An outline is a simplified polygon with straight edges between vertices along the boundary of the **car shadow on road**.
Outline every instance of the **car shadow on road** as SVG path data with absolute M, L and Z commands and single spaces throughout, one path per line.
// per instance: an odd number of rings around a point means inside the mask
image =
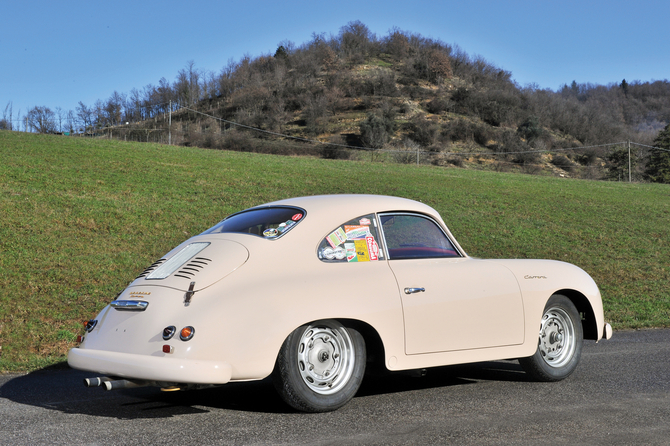
M 517 361 L 492 361 L 468 364 L 437 367 L 427 369 L 396 372 L 386 372 L 376 373 L 372 376 L 366 377 L 359 391 L 357 396 L 365 396 L 394 393 L 434 388 L 475 384 L 479 381 L 501 381 L 526 382 L 530 380 Z
M 122 419 L 167 418 L 180 415 L 205 413 L 215 409 L 248 412 L 285 414 L 296 413 L 283 402 L 276 392 L 269 378 L 259 381 L 227 384 L 223 386 L 199 390 L 174 392 L 162 392 L 159 388 L 151 387 L 106 391 L 101 388 L 85 388 L 83 380 L 95 374 L 69 369 L 64 363 L 27 374 L 8 378 L 0 376 L 0 397 L 18 403 L 64 412 Z M 373 376 L 366 376 L 356 397 L 397 393 L 434 388 L 475 384 L 479 381 L 529 381 L 517 363 L 505 361 L 429 368 L 424 375 L 423 371 L 378 373 Z

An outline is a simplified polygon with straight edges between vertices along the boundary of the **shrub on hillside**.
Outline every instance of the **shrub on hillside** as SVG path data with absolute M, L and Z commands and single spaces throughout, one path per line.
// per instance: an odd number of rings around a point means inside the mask
M 426 110 L 430 113 L 435 114 L 439 114 L 443 113 L 447 111 L 452 111 L 454 107 L 454 103 L 450 100 L 442 96 L 438 96 L 426 104 Z
M 524 122 L 517 127 L 517 133 L 524 139 L 529 142 L 543 135 L 543 130 L 540 125 L 538 117 L 533 115 L 528 117 Z
M 576 161 L 580 164 L 585 166 L 589 166 L 594 164 L 595 163 L 597 159 L 597 155 L 595 151 L 593 150 L 586 150 L 582 153 L 576 155 Z
M 375 149 L 381 149 L 389 140 L 395 129 L 395 123 L 391 116 L 391 113 L 371 113 L 373 112 L 367 114 L 367 118 L 360 126 L 361 138 L 366 146 Z
M 424 147 L 432 145 L 436 138 L 440 129 L 439 125 L 429 120 L 422 116 L 415 116 L 410 122 L 409 129 L 410 127 L 410 139 Z
M 339 135 L 336 135 L 329 138 L 329 141 L 331 144 L 324 145 L 320 152 L 321 158 L 326 159 L 350 159 L 351 155 L 350 150 L 342 146 L 347 145 L 345 140 Z
M 556 155 L 552 158 L 551 162 L 553 165 L 567 172 L 572 172 L 574 169 L 574 165 L 572 161 L 563 155 Z
M 396 80 L 394 71 L 389 70 L 379 69 L 374 72 L 372 76 L 368 77 L 363 84 L 365 87 L 365 94 L 376 96 L 382 96 L 391 97 L 397 95 Z

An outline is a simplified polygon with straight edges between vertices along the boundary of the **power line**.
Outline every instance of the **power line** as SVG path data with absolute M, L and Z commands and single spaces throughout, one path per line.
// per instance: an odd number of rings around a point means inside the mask
M 658 147 L 645 145 L 643 144 L 632 142 L 629 143 L 635 145 L 652 149 L 659 150 L 663 151 L 670 152 L 670 150 Z

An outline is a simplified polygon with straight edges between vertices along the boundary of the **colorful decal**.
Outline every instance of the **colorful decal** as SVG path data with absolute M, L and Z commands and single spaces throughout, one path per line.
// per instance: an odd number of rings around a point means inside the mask
M 379 248 L 373 236 L 367 236 L 365 240 L 366 240 L 366 242 L 371 262 L 372 261 L 378 260 L 379 252 Z
M 266 237 L 276 237 L 278 234 L 278 230 L 275 228 L 269 228 L 263 231 L 263 235 Z
M 303 216 L 304 215 L 299 213 L 292 216 L 292 221 L 294 221 L 296 222 L 300 220 Z
M 351 226 L 345 225 L 344 230 L 346 234 L 347 240 L 353 240 L 364 239 L 365 237 L 370 235 L 369 226 Z
M 367 241 L 363 239 L 364 240 L 354 240 L 355 248 L 356 253 L 358 262 L 365 262 L 370 261 L 370 257 L 368 247 Z
M 327 240 L 332 247 L 335 248 L 344 242 L 347 238 L 347 236 L 344 230 L 340 227 L 334 231 L 329 236 L 328 234 Z
M 322 258 L 329 260 L 343 260 L 346 256 L 346 251 L 344 247 L 340 246 L 335 248 L 327 247 L 321 250 L 321 254 Z
M 371 223 L 370 219 L 366 218 L 362 218 L 359 222 L 360 225 L 370 225 Z
M 346 257 L 348 262 L 356 262 L 358 261 L 356 251 L 356 247 L 355 243 L 345 243 L 344 245 L 346 252 Z
M 344 247 L 340 246 L 339 246 L 333 250 L 335 259 L 339 260 L 343 260 L 346 256 L 346 251 Z
M 327 259 L 329 260 L 333 260 L 335 257 L 335 253 L 334 249 L 330 247 L 327 247 L 322 250 L 322 256 Z

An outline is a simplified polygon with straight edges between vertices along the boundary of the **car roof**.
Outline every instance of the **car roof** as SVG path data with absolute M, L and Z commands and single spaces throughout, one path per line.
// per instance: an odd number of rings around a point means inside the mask
M 325 213 L 330 215 L 337 214 L 346 214 L 355 217 L 362 214 L 377 212 L 400 211 L 411 211 L 423 213 L 439 218 L 437 211 L 429 206 L 414 200 L 398 197 L 364 194 L 338 194 L 334 195 L 320 195 L 291 198 L 264 204 L 263 206 L 283 205 L 300 207 L 306 210 L 308 214 L 318 214 Z

